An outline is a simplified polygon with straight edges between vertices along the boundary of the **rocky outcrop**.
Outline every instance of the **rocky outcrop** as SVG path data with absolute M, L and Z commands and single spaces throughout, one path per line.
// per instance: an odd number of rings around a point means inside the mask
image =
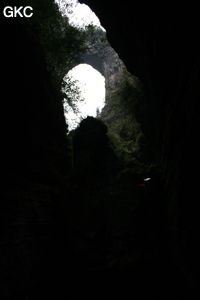
M 114 124 L 115 124 L 117 119 L 123 121 L 125 118 L 124 113 L 118 113 L 117 117 L 113 109 L 113 100 L 120 96 L 117 96 L 119 89 L 120 85 L 124 79 L 125 73 L 130 75 L 132 79 L 136 82 L 134 78 L 131 74 L 127 72 L 126 67 L 123 62 L 113 48 L 112 48 L 107 39 L 106 32 L 97 27 L 94 27 L 92 35 L 88 38 L 87 45 L 87 50 L 81 58 L 81 62 L 90 65 L 95 69 L 100 72 L 105 79 L 105 105 L 101 111 L 100 117 L 105 123 L 108 127 L 109 131 L 113 131 Z
M 193 183 L 197 177 L 200 165 L 198 140 L 200 124 L 199 120 L 198 99 L 200 98 L 199 65 L 199 11 L 200 7 L 196 2 L 179 4 L 169 1 L 163 7 L 159 6 L 157 1 L 146 2 L 146 1 L 133 2 L 127 1 L 85 0 L 80 2 L 86 3 L 96 13 L 107 32 L 109 42 L 124 62 L 129 71 L 143 82 L 145 86 L 145 97 L 142 104 L 145 109 L 140 117 L 140 121 L 143 131 L 156 152 L 159 163 L 162 169 L 165 191 L 164 199 L 168 204 L 169 231 L 171 238 L 170 244 L 172 253 L 181 264 L 194 293 L 199 289 L 199 272 L 200 262 L 198 253 L 199 249 L 198 236 L 200 232 L 200 226 L 197 216 L 199 209 L 199 202 L 197 198 L 199 191 L 198 187 Z
M 54 231 L 59 203 L 58 198 L 61 182 L 63 177 L 69 169 L 69 165 L 66 135 L 66 127 L 62 104 L 57 99 L 48 74 L 46 70 L 45 60 L 38 44 L 34 43 L 21 22 L 20 18 L 7 19 L 3 17 L 3 31 L 1 35 L 2 53 L 3 61 L 1 67 L 2 72 L 1 87 L 2 102 L 1 107 L 1 156 L 0 211 L 1 226 L 0 231 L 0 299 L 29 299 L 31 293 L 34 300 L 39 296 L 34 296 L 35 284 L 40 273 L 39 269 L 44 258 L 44 250 Z M 49 253 L 45 253 L 46 258 Z
M 0 269 L 0 299 L 62 299 L 64 295 L 56 296 L 60 289 L 68 295 L 67 282 L 75 291 L 80 290 L 79 299 L 83 289 L 82 279 L 87 277 L 85 271 L 80 278 L 80 285 L 71 285 L 72 272 L 66 275 L 68 269 L 73 270 L 75 261 L 79 265 L 80 259 L 77 254 L 76 259 L 71 260 L 74 249 L 69 253 L 67 220 L 61 230 L 55 230 L 56 219 L 62 180 L 66 175 L 66 170 L 70 170 L 70 154 L 67 143 L 65 123 L 62 103 L 57 100 L 49 80 L 42 52 L 38 45 L 34 44 L 21 23 L 21 18 L 3 18 L 3 31 L 1 37 L 2 52 L 1 79 L 2 86 L 1 117 L 1 184 L 0 197 L 1 204 L 0 251 L 1 262 Z M 144 1 L 134 2 L 133 10 L 129 0 L 119 1 L 85 0 L 100 18 L 108 34 L 109 41 L 131 72 L 142 80 L 146 87 L 146 96 L 144 100 L 145 114 L 140 117 L 141 124 L 158 154 L 158 160 L 162 168 L 165 190 L 164 199 L 168 205 L 168 216 L 169 222 L 165 232 L 170 233 L 167 245 L 175 258 L 167 268 L 165 252 L 161 252 L 157 276 L 153 276 L 154 284 L 148 281 L 155 269 L 154 259 L 146 268 L 146 262 L 152 249 L 148 246 L 148 251 L 142 265 L 137 266 L 140 272 L 131 278 L 134 268 L 130 269 L 130 259 L 126 263 L 130 271 L 117 273 L 114 268 L 112 273 L 107 271 L 98 277 L 90 276 L 94 281 L 88 280 L 85 290 L 86 299 L 92 286 L 91 300 L 102 292 L 101 281 L 106 280 L 106 287 L 116 289 L 116 283 L 122 282 L 121 295 L 123 299 L 128 281 L 133 292 L 132 283 L 137 282 L 138 277 L 145 275 L 146 279 L 139 286 L 139 293 L 144 290 L 144 284 L 149 295 L 149 289 L 153 295 L 158 291 L 160 271 L 166 270 L 164 280 L 171 276 L 174 264 L 178 266 L 191 288 L 190 299 L 197 295 L 199 287 L 199 189 L 198 185 L 199 159 L 199 144 L 198 140 L 200 123 L 198 106 L 200 97 L 199 82 L 199 9 L 193 4 L 177 4 L 173 1 L 173 6 L 168 2 L 158 10 L 158 4 Z M 113 214 L 114 200 L 112 190 L 104 195 L 111 198 L 110 210 Z M 176 272 L 168 282 L 177 290 Z M 36 284 L 43 284 L 43 291 L 49 292 L 49 298 L 43 295 Z M 167 292 L 170 285 L 164 284 L 159 299 Z M 144 241 L 141 237 L 141 247 L 138 255 L 143 258 Z M 65 184 L 64 202 L 69 200 L 68 190 Z M 118 193 L 119 200 L 127 198 L 127 194 Z M 59 273 L 56 292 L 53 285 Z M 61 208 L 59 210 L 59 220 L 62 220 Z M 80 189 L 80 202 L 81 204 L 83 193 Z M 41 273 L 42 265 L 45 265 L 45 272 Z M 103 291 L 102 299 L 109 293 Z M 151 246 L 155 241 L 150 236 Z M 159 253 L 163 248 L 155 247 Z M 77 190 L 76 186 L 71 182 L 73 189 Z M 8 3 L 2 0 L 1 6 Z M 98 240 L 95 249 L 99 249 Z M 78 278 L 75 270 L 74 278 Z M 123 276 L 126 281 L 120 281 Z M 129 199 L 131 204 L 132 192 Z M 55 296 L 50 295 L 54 290 Z M 87 262 L 91 261 L 90 255 Z M 124 207 L 120 204 L 119 209 Z M 49 285 L 48 276 L 51 280 Z
M 106 95 L 113 91 L 117 89 L 121 79 L 122 71 L 125 66 L 123 62 L 115 51 L 110 45 L 107 40 L 106 33 L 100 29 L 96 28 L 98 29 L 94 29 L 94 33 L 92 35 L 92 42 L 88 40 L 88 48 L 85 54 L 81 58 L 81 62 L 91 65 L 95 69 L 101 73 L 105 78 L 105 83 Z

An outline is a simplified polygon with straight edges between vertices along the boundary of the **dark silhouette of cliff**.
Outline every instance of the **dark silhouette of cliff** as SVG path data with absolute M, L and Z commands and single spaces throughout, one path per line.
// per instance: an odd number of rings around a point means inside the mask
M 199 289 L 199 218 L 198 185 L 195 180 L 199 169 L 198 140 L 199 117 L 197 107 L 199 96 L 199 50 L 198 36 L 199 14 L 198 7 L 194 5 L 182 6 L 166 4 L 165 13 L 157 14 L 157 5 L 138 2 L 133 10 L 128 1 L 86 1 L 97 14 L 108 32 L 109 40 L 130 71 L 144 83 L 146 93 L 142 104 L 145 109 L 139 118 L 143 130 L 158 157 L 157 165 L 146 169 L 136 169 L 132 166 L 124 166 L 115 156 L 109 144 L 106 126 L 101 121 L 91 118 L 83 120 L 73 137 L 68 137 L 61 100 L 58 96 L 52 83 L 41 44 L 34 39 L 20 18 L 12 19 L 3 18 L 3 31 L 1 35 L 2 59 L 1 144 L 1 181 L 0 200 L 1 204 L 0 253 L 1 258 L 0 275 L 0 287 L 1 299 L 83 299 L 111 299 L 118 296 L 127 299 L 142 299 L 152 296 L 158 299 L 168 299 L 172 297 L 184 299 L 194 299 L 198 297 Z M 143 178 L 151 177 L 147 192 Z M 2 1 L 1 5 L 6 5 L 8 1 Z
M 171 1 L 160 7 L 156 1 L 147 3 L 143 1 L 137 2 L 93 1 L 87 0 L 83 2 L 88 4 L 100 19 L 107 32 L 107 36 L 110 43 L 131 73 L 139 78 L 145 85 L 145 96 L 141 104 L 144 108 L 139 119 L 143 131 L 145 135 L 157 154 L 162 171 L 164 183 L 165 199 L 168 206 L 168 227 L 170 238 L 171 252 L 180 264 L 194 293 L 199 289 L 199 260 L 198 256 L 199 248 L 198 238 L 200 229 L 197 215 L 199 210 L 198 192 L 198 186 L 194 184 L 194 177 L 198 178 L 199 165 L 198 134 L 199 128 L 198 101 L 200 95 L 199 60 L 199 3 L 184 3 L 180 5 Z

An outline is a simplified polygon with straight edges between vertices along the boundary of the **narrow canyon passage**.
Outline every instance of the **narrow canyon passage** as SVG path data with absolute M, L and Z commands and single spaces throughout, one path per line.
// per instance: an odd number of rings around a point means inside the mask
M 0 215 L 0 299 L 6 300 L 17 299 L 23 300 L 48 299 L 103 299 L 108 300 L 119 297 L 123 299 L 179 299 L 194 300 L 199 299 L 200 289 L 199 199 L 198 174 L 200 168 L 198 139 L 200 124 L 198 105 L 200 96 L 199 5 L 193 3 L 171 4 L 167 2 L 162 8 L 156 3 L 104 0 L 84 0 L 101 19 L 102 27 L 89 26 L 87 33 L 71 25 L 68 18 L 63 18 L 53 0 L 23 0 L 1 0 L 1 11 L 7 6 L 29 5 L 33 7 L 33 18 L 2 16 L 3 28 L 1 36 L 2 54 L 1 148 Z M 80 63 L 88 63 L 95 62 L 95 68 L 105 77 L 106 99 L 108 105 L 102 110 L 101 117 L 86 117 L 74 131 L 69 133 L 65 118 L 61 88 L 64 75 Z M 95 36 L 94 47 L 85 52 L 85 45 L 91 45 Z

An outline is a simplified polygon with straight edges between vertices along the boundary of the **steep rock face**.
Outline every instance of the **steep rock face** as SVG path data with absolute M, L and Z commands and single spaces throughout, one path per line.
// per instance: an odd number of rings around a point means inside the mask
M 107 40 L 105 32 L 99 29 L 94 32 L 93 38 L 94 42 L 90 44 L 85 54 L 81 58 L 81 62 L 91 65 L 95 69 L 101 73 L 105 77 L 105 81 L 106 95 L 113 91 L 117 88 L 121 79 L 122 71 L 124 64 L 118 55 L 110 45 Z
M 135 2 L 125 1 L 86 0 L 81 2 L 86 3 L 96 13 L 107 32 L 109 42 L 124 62 L 129 71 L 143 82 L 145 86 L 145 97 L 142 104 L 146 109 L 140 117 L 140 122 L 143 130 L 156 151 L 162 169 L 165 188 L 165 199 L 168 204 L 169 225 L 168 229 L 171 233 L 173 253 L 182 263 L 191 285 L 198 285 L 199 269 L 200 262 L 198 257 L 199 245 L 197 241 L 200 230 L 197 214 L 199 210 L 199 202 L 197 201 L 198 189 L 194 184 L 200 166 L 198 145 L 199 115 L 197 106 L 200 96 L 199 59 L 199 3 L 184 3 L 180 4 L 168 2 L 161 6 L 155 1 L 148 3 L 144 1 Z
M 105 92 L 106 90 L 105 99 L 105 105 L 101 112 L 101 119 L 105 122 L 109 129 L 111 128 L 111 124 L 114 123 L 115 115 L 114 117 L 113 105 L 112 101 L 116 94 L 123 79 L 124 75 L 123 73 L 126 68 L 123 62 L 115 51 L 111 46 L 108 41 L 105 32 L 100 29 L 96 28 L 92 35 L 92 43 L 91 41 L 91 37 L 88 41 L 88 48 L 86 52 L 81 58 L 81 62 L 90 65 L 95 69 L 100 72 L 105 79 Z M 119 116 L 118 114 L 118 118 L 124 118 L 124 116 Z
M 56 101 L 56 96 L 46 69 L 45 61 L 40 48 L 27 33 L 19 18 L 7 19 L 3 17 L 3 31 L 1 37 L 3 63 L 1 67 L 2 72 L 1 85 L 2 100 L 1 107 L 1 169 L 2 175 L 0 185 L 0 196 L 1 208 L 0 217 L 1 221 L 0 238 L 0 252 L 1 260 L 0 273 L 1 299 L 26 299 L 26 291 L 34 297 L 34 283 L 37 279 L 41 258 L 44 254 L 45 246 L 55 230 L 56 216 L 59 205 L 57 199 L 62 178 L 69 168 L 67 154 L 66 127 L 62 104 Z
M 44 251 L 44 245 L 52 235 L 58 204 L 57 200 L 61 178 L 66 175 L 65 170 L 69 169 L 69 161 L 66 155 L 67 151 L 65 122 L 61 103 L 57 103 L 49 80 L 41 50 L 31 43 L 31 39 L 21 25 L 20 18 L 3 19 L 3 32 L 1 36 L 2 48 L 2 64 L 1 141 L 1 224 L 0 257 L 1 255 L 0 278 L 2 299 L 39 299 L 41 294 L 35 295 L 35 280 Z M 199 167 L 199 150 L 198 146 L 199 124 L 199 112 L 197 104 L 199 97 L 199 50 L 194 36 L 198 37 L 199 12 L 196 7 L 173 4 L 173 10 L 167 2 L 164 13 L 157 14 L 157 7 L 151 3 L 135 3 L 134 11 L 127 0 L 122 2 L 97 0 L 88 2 L 100 18 L 109 35 L 109 40 L 131 72 L 145 82 L 148 96 L 144 104 L 149 109 L 141 120 L 145 131 L 155 145 L 165 174 L 165 197 L 169 204 L 169 216 L 172 221 L 172 234 L 175 238 L 174 251 L 183 266 L 191 284 L 195 284 L 199 275 L 199 203 L 198 198 L 199 192 L 196 180 Z M 52 257 L 47 258 L 50 252 L 46 250 L 47 264 L 51 269 Z M 67 246 L 63 250 L 62 258 L 66 257 Z M 54 240 L 52 249 L 59 248 Z M 54 263 L 58 263 L 52 250 Z M 123 17 L 123 27 L 119 21 Z M 26 296 L 27 289 L 30 297 Z M 63 279 L 64 289 L 66 283 Z M 65 198 L 69 198 L 66 192 Z M 108 276 L 108 284 L 111 277 Z

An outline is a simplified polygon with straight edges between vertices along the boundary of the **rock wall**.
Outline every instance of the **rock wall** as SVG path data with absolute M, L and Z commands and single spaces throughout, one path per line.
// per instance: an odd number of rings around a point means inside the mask
M 142 80 L 146 87 L 145 114 L 140 121 L 146 134 L 156 149 L 162 170 L 165 189 L 165 199 L 168 204 L 168 229 L 170 250 L 178 261 L 194 293 L 198 293 L 199 285 L 199 196 L 198 178 L 199 166 L 199 115 L 198 104 L 200 96 L 199 81 L 199 7 L 191 4 L 179 4 L 167 2 L 164 7 L 152 2 L 141 1 L 133 4 L 126 0 L 122 2 L 99 0 L 93 1 L 85 0 L 97 14 L 107 31 L 109 41 L 131 72 Z M 59 203 L 59 196 L 62 179 L 70 168 L 70 155 L 66 138 L 66 129 L 62 104 L 57 101 L 48 76 L 42 52 L 38 45 L 32 43 L 31 38 L 24 29 L 19 18 L 8 19 L 3 18 L 3 31 L 1 35 L 2 54 L 1 103 L 1 168 L 0 197 L 1 205 L 0 252 L 0 287 L 1 299 L 40 299 L 35 284 L 43 260 L 46 256 L 46 266 L 51 267 L 52 260 L 45 248 L 54 233 Z M 56 248 L 57 244 L 53 241 L 51 246 Z M 108 68 L 109 77 L 113 78 Z M 69 198 L 66 191 L 65 199 Z M 57 256 L 61 252 L 57 249 Z M 58 264 L 55 258 L 53 263 Z M 65 252 L 62 257 L 67 257 Z
M 105 81 L 106 95 L 113 91 L 117 88 L 121 79 L 122 69 L 125 67 L 123 62 L 115 51 L 110 45 L 107 40 L 106 33 L 100 29 L 96 29 L 93 35 L 94 42 L 90 43 L 88 49 L 85 54 L 81 58 L 81 62 L 91 65 L 95 69 L 101 73 L 105 77 Z
M 160 5 L 155 1 L 148 2 L 144 1 L 124 1 L 86 0 L 81 2 L 86 3 L 96 13 L 107 32 L 108 40 L 131 73 L 139 78 L 145 84 L 145 96 L 143 105 L 146 109 L 140 117 L 140 121 L 143 131 L 156 151 L 159 163 L 162 169 L 165 188 L 165 195 L 164 199 L 168 204 L 168 213 L 169 223 L 167 229 L 171 238 L 170 245 L 172 253 L 180 263 L 191 285 L 193 290 L 199 290 L 199 243 L 197 242 L 200 231 L 200 225 L 197 215 L 199 211 L 198 191 L 198 187 L 194 183 L 200 167 L 198 140 L 199 123 L 198 100 L 200 96 L 200 79 L 199 74 L 200 52 L 199 33 L 198 29 L 200 24 L 199 13 L 199 3 L 177 3 L 169 1 L 164 4 Z
M 3 19 L 3 31 L 1 35 L 2 62 L 1 69 L 2 74 L 1 83 L 1 164 L 0 201 L 1 205 L 0 214 L 1 225 L 0 230 L 0 299 L 26 299 L 26 293 L 34 299 L 34 292 L 36 288 L 35 283 L 40 273 L 39 269 L 44 258 L 48 256 L 44 251 L 46 245 L 54 233 L 59 205 L 58 201 L 61 182 L 63 177 L 69 169 L 69 164 L 65 123 L 62 102 L 57 99 L 46 69 L 45 61 L 39 44 L 35 43 L 27 33 L 19 18 Z

